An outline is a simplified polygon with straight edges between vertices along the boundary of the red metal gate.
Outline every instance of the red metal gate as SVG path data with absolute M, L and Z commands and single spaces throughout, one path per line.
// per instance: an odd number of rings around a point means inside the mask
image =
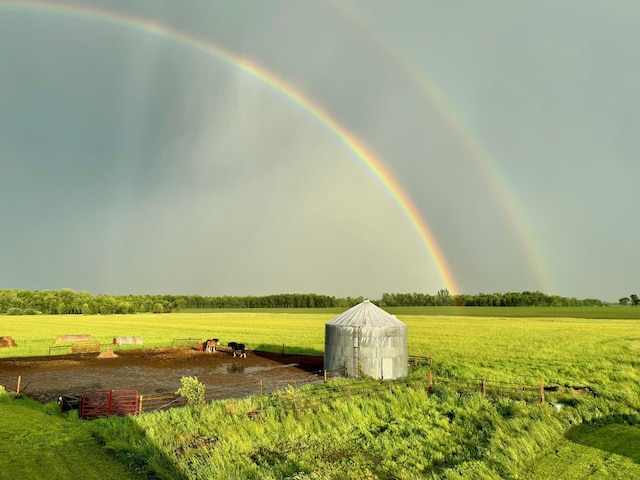
M 134 415 L 138 413 L 139 397 L 137 390 L 87 390 L 83 392 L 80 408 L 80 416 L 83 418 L 93 418 L 114 415 Z

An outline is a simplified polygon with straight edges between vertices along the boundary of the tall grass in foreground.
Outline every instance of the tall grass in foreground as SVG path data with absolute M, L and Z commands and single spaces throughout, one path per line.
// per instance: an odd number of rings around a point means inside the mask
M 398 388 L 391 393 L 383 389 L 373 396 L 357 395 L 320 402 L 307 408 L 296 408 L 295 392 L 281 393 L 278 405 L 285 405 L 287 395 L 291 396 L 291 408 L 277 407 L 264 409 L 254 421 L 247 414 L 260 406 L 256 397 L 238 401 L 214 402 L 199 410 L 187 408 L 149 414 L 126 420 L 110 419 L 94 423 L 97 435 L 106 447 L 120 454 L 125 453 L 132 466 L 160 464 L 154 472 L 161 478 L 325 479 L 518 478 L 528 471 L 527 478 L 536 478 L 535 457 L 543 455 L 559 441 L 570 427 L 587 419 L 606 422 L 612 413 L 609 402 L 594 398 L 577 408 L 567 408 L 558 412 L 546 405 L 522 403 L 507 399 L 487 399 L 478 394 L 461 395 L 443 388 L 430 396 L 425 388 Z M 610 478 L 633 478 L 640 473 L 640 466 L 624 454 L 608 460 Z M 564 478 L 583 478 L 598 455 L 592 455 Z M 166 460 L 170 460 L 177 470 L 167 470 Z

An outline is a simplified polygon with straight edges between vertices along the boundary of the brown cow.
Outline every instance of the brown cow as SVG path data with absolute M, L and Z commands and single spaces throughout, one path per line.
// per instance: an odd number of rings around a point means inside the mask
M 207 353 L 212 353 L 216 351 L 217 347 L 219 344 L 219 339 L 209 339 L 204 342 L 204 351 Z

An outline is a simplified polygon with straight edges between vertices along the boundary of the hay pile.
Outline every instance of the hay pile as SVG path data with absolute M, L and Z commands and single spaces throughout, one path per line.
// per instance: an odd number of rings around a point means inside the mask
M 15 347 L 16 345 L 15 341 L 13 340 L 11 336 L 0 336 L 0 347 Z
M 119 356 L 110 349 L 108 348 L 99 354 L 97 358 L 116 358 Z

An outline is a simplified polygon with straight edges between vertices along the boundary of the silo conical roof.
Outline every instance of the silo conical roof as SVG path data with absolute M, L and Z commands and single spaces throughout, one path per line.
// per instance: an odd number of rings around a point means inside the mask
M 368 300 L 365 300 L 332 319 L 325 325 L 340 326 L 371 326 L 373 327 L 406 326 L 403 322 L 399 321 L 396 317 L 388 313 Z

